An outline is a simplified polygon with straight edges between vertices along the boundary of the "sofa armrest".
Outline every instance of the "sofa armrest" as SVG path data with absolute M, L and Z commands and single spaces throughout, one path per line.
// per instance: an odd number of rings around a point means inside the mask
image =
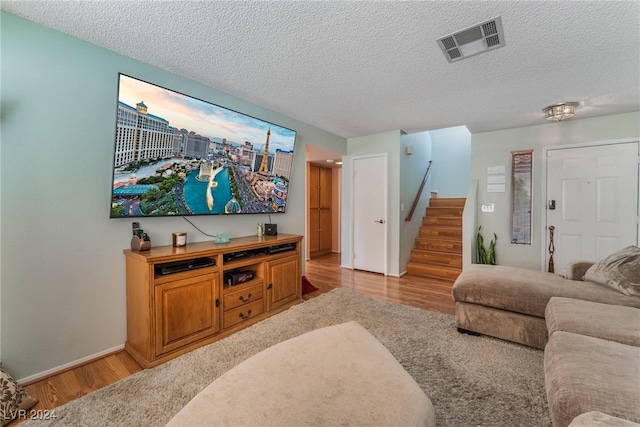
M 566 278 L 572 280 L 582 280 L 586 272 L 594 263 L 593 261 L 574 261 L 567 264 L 566 274 Z

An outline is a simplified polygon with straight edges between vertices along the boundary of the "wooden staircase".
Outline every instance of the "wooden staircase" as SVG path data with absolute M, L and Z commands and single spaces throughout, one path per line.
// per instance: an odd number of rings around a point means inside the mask
M 407 265 L 407 274 L 453 281 L 458 277 L 462 270 L 462 216 L 465 200 L 464 198 L 431 198 L 429 206 L 426 210 L 426 215 L 423 219 L 415 245 L 411 253 L 411 258 Z

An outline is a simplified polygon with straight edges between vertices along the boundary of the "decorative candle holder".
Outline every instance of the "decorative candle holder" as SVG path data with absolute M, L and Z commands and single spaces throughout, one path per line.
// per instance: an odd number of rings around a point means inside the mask
M 186 246 L 187 240 L 187 233 L 185 232 L 176 232 L 172 233 L 172 238 L 173 246 L 175 247 L 179 247 Z

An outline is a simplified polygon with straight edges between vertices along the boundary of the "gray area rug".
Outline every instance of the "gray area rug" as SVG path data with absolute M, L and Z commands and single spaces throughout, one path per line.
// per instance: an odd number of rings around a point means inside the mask
M 279 342 L 318 328 L 354 320 L 358 322 L 383 343 L 421 387 L 435 406 L 437 426 L 550 426 L 544 383 L 542 351 L 487 337 L 478 337 L 460 334 L 456 331 L 453 316 L 436 313 L 366 297 L 345 289 L 336 289 L 256 324 L 225 339 L 201 348 L 152 369 L 145 370 L 55 409 L 57 418 L 51 422 L 32 421 L 22 425 L 117 426 L 162 426 L 201 390 L 222 374 L 249 357 Z

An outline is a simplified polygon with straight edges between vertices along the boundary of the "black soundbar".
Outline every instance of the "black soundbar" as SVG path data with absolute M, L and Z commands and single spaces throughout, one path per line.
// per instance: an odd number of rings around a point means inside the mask
M 155 265 L 155 273 L 161 275 L 165 275 L 185 271 L 207 267 L 216 265 L 215 259 L 207 257 L 201 257 L 201 258 L 182 260 L 173 262 L 169 262 Z

